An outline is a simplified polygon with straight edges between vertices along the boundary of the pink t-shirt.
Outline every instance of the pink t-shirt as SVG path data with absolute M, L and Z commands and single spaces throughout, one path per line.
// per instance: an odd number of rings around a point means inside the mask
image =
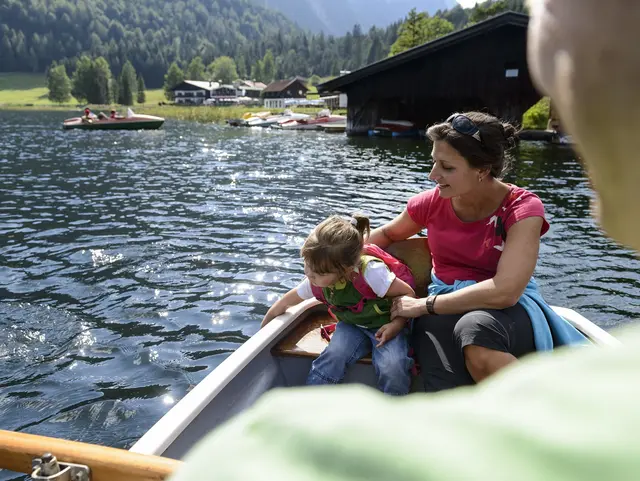
M 447 284 L 451 284 L 456 280 L 473 280 L 479 282 L 494 277 L 508 231 L 513 224 L 528 217 L 542 217 L 544 222 L 541 231 L 541 237 L 548 231 L 549 225 L 544 218 L 544 207 L 538 196 L 522 188 L 509 184 L 510 190 L 500 206 L 492 215 L 482 220 L 471 222 L 464 222 L 459 219 L 451 204 L 451 200 L 440 197 L 437 187 L 421 193 L 408 200 L 407 211 L 412 220 L 427 229 L 428 242 L 432 255 L 433 268 L 438 278 Z

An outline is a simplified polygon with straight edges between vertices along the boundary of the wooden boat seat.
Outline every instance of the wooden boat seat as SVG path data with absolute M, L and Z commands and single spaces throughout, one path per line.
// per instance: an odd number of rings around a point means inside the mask
M 336 321 L 325 311 L 311 313 L 302 321 L 283 339 L 271 350 L 272 355 L 279 357 L 306 357 L 316 359 L 329 343 L 321 337 L 320 331 L 321 327 L 332 324 Z M 367 364 L 372 364 L 371 355 L 369 354 L 357 362 Z
M 325 348 L 329 344 L 320 334 L 321 327 L 335 322 L 327 312 L 313 312 L 303 320 L 284 338 L 271 351 L 274 356 L 306 357 L 315 359 Z M 430 280 L 431 260 L 426 237 L 408 239 L 392 244 L 387 250 L 393 255 L 407 264 L 412 271 L 416 284 L 416 294 L 420 297 L 424 297 Z M 370 353 L 358 362 L 365 364 L 372 364 Z

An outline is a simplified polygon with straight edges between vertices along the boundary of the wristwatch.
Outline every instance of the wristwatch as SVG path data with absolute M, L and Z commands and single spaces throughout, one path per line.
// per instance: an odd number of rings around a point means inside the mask
M 437 293 L 436 295 L 431 295 L 427 296 L 425 304 L 426 304 L 427 313 L 431 315 L 435 315 L 436 313 L 434 309 L 434 304 L 437 297 Z

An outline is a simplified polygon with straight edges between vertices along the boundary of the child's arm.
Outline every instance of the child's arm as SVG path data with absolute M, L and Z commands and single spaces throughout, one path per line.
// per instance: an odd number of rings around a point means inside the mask
M 381 347 L 387 342 L 391 340 L 400 333 L 406 324 L 406 318 L 400 317 L 395 317 L 387 324 L 381 326 L 374 336 L 379 341 L 376 347 Z M 394 297 L 405 296 L 415 297 L 415 291 L 407 283 L 396 277 L 389 288 L 385 297 Z
M 304 299 L 299 296 L 297 292 L 297 288 L 293 288 L 288 292 L 281 298 L 272 305 L 265 315 L 261 323 L 261 328 L 263 327 L 276 317 L 280 315 L 285 312 L 287 308 L 301 303 Z
M 402 296 L 406 296 L 415 297 L 415 293 L 413 289 L 407 283 L 396 277 L 390 286 L 385 296 L 385 297 L 390 298 Z

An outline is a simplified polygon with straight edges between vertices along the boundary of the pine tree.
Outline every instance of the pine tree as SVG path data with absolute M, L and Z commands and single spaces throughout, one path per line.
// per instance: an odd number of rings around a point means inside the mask
M 63 103 L 69 101 L 71 98 L 71 82 L 66 72 L 64 65 L 52 65 L 49 70 L 47 77 L 48 97 L 52 102 Z
M 144 104 L 146 101 L 146 96 L 144 79 L 143 79 L 142 75 L 139 75 L 137 81 L 137 103 L 140 104 Z
M 383 47 L 380 39 L 377 35 L 373 40 L 371 45 L 367 59 L 367 64 L 373 63 L 379 60 L 383 57 L 383 50 L 382 52 Z
M 87 101 L 89 97 L 93 82 L 92 77 L 92 60 L 86 56 L 82 56 L 76 64 L 76 69 L 72 77 L 72 95 L 80 101 Z
M 244 55 L 240 54 L 236 59 L 236 63 L 238 76 L 242 79 L 246 79 L 247 78 L 247 74 L 246 61 Z
M 112 77 L 109 65 L 105 58 L 99 57 L 92 62 L 90 85 L 91 87 L 88 94 L 87 100 L 91 103 L 105 105 L 110 104 L 112 99 L 112 93 L 110 87 Z
M 275 78 L 275 62 L 273 54 L 271 50 L 267 50 L 263 59 L 262 64 L 262 73 L 263 81 L 268 83 L 272 82 Z
M 136 73 L 134 68 L 130 61 L 127 61 L 124 65 L 119 77 L 118 84 L 118 91 L 119 95 L 117 101 L 119 104 L 126 105 L 133 105 L 136 94 L 137 86 L 136 77 Z
M 255 81 L 263 81 L 262 65 L 262 61 L 261 60 L 257 60 L 255 64 L 252 66 L 251 71 L 251 79 Z
M 391 47 L 390 56 L 395 55 L 404 51 L 415 47 L 424 43 L 424 31 L 426 27 L 427 15 L 425 12 L 418 13 L 415 7 L 408 14 L 404 22 L 400 28 L 398 38 Z

